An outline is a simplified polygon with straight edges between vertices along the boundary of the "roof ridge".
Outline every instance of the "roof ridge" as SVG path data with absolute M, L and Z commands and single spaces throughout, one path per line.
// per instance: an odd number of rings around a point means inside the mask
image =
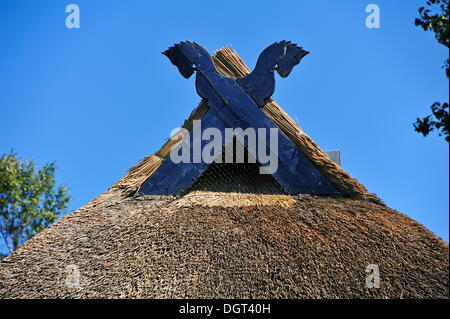
M 262 108 L 263 111 L 274 123 L 304 154 L 313 164 L 335 187 L 343 195 L 347 197 L 364 199 L 381 204 L 385 205 L 375 194 L 369 193 L 365 187 L 348 173 L 329 158 L 321 149 L 295 122 L 274 100 L 269 100 Z M 128 170 L 128 173 L 120 180 L 111 187 L 112 189 L 119 188 L 123 194 L 132 194 L 136 192 L 144 181 L 148 179 L 160 166 L 169 155 L 171 149 L 179 143 L 184 135 L 182 130 L 169 139 L 155 154 L 146 157 L 140 162 Z M 212 58 L 217 70 L 221 73 L 226 76 L 235 78 L 242 77 L 250 73 L 250 70 L 235 51 L 226 45 L 225 47 L 215 51 L 215 54 Z M 197 108 L 196 107 L 182 126 L 190 132 L 194 120 L 201 119 L 203 115 L 207 113 L 209 107 L 206 101 L 202 100 Z

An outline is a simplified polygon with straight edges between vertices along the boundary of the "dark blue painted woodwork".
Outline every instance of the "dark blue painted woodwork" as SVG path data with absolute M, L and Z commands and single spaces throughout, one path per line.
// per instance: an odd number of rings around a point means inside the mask
M 259 136 L 267 142 L 266 155 L 270 153 L 269 144 L 270 128 L 277 128 L 258 106 L 260 104 L 252 99 L 249 95 L 234 79 L 223 76 L 216 69 L 208 52 L 198 44 L 191 42 L 182 42 L 164 52 L 185 77 L 189 77 L 193 70 L 197 71 L 196 82 L 196 88 L 199 95 L 207 100 L 211 109 L 202 119 L 202 131 L 209 127 L 214 127 L 222 131 L 222 138 L 225 138 L 224 128 L 240 128 L 244 129 L 251 127 L 255 129 L 266 128 L 266 137 Z M 272 175 L 283 188 L 290 194 L 304 193 L 315 194 L 339 194 L 334 187 L 284 134 L 278 129 L 278 169 Z M 206 169 L 209 164 L 203 163 L 183 163 L 175 164 L 168 158 L 163 163 L 159 169 L 143 183 L 140 189 L 140 194 L 177 194 L 188 188 Z M 256 68 L 245 81 L 249 82 L 246 90 L 254 88 L 257 100 L 266 95 L 270 89 L 273 94 L 273 87 L 264 92 L 258 89 L 258 85 L 250 82 L 252 78 L 257 82 L 263 80 L 257 76 L 265 64 L 273 62 L 274 50 L 284 46 L 283 53 L 286 60 L 280 63 L 283 58 L 278 59 L 278 65 L 282 70 L 282 76 L 287 76 L 293 67 L 308 52 L 295 55 L 287 54 L 290 42 L 280 42 L 271 46 L 263 52 L 258 60 L 258 64 L 262 66 Z M 191 130 L 190 135 L 191 141 L 190 145 L 191 155 L 193 150 L 193 133 Z M 249 151 L 260 162 L 259 156 Z M 248 144 L 246 140 L 241 141 L 247 148 Z M 298 53 L 299 49 L 295 46 L 292 50 Z M 201 141 L 202 148 L 207 142 Z M 272 70 L 269 77 L 274 75 Z M 260 86 L 264 88 L 263 81 Z M 223 146 L 226 141 L 222 141 Z
M 238 83 L 256 103 L 260 107 L 262 107 L 267 99 L 271 97 L 275 88 L 275 80 L 274 73 L 275 69 L 281 77 L 287 77 L 290 73 L 293 67 L 299 63 L 303 57 L 309 53 L 293 43 L 286 41 L 281 41 L 273 44 L 264 50 L 260 55 L 254 70 L 248 75 L 242 78 L 236 80 Z
M 140 189 L 140 194 L 166 195 L 173 194 L 177 194 L 186 189 L 205 171 L 208 165 L 202 161 L 199 163 L 193 163 L 193 145 L 198 141 L 194 141 L 193 136 L 193 130 L 191 130 L 189 134 L 190 138 L 190 163 L 179 163 L 175 164 L 169 157 L 165 159 L 161 166 L 143 183 Z M 210 111 L 202 117 L 202 128 L 203 130 L 209 127 L 215 127 L 219 129 L 223 129 L 223 124 L 221 121 L 211 109 Z M 202 148 L 207 142 L 201 140 L 201 135 L 200 137 L 200 144 Z

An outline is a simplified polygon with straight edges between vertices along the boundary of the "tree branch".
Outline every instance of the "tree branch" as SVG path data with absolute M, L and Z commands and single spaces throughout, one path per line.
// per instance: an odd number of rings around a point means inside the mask
M 3 228 L 1 224 L 0 227 L 0 231 L 4 240 L 5 243 L 11 254 L 15 250 L 11 249 L 11 248 L 9 244 L 6 236 L 3 230 Z

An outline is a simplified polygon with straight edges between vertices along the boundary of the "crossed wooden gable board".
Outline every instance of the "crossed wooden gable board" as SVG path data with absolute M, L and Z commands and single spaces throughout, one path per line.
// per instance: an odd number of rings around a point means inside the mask
M 270 141 L 270 129 L 278 129 L 275 125 L 260 108 L 263 99 L 267 100 L 273 92 L 275 86 L 271 82 L 277 64 L 273 65 L 268 74 L 261 74 L 256 70 L 264 52 L 260 56 L 257 65 L 249 77 L 253 81 L 241 81 L 246 84 L 241 86 L 238 80 L 224 76 L 217 71 L 211 57 L 207 51 L 198 44 L 191 42 L 181 42 L 163 53 L 168 56 L 172 63 L 177 66 L 181 74 L 187 78 L 196 70 L 196 88 L 199 95 L 207 100 L 210 109 L 201 119 L 201 131 L 210 128 L 217 128 L 222 134 L 222 144 L 225 148 L 230 141 L 226 141 L 225 128 L 240 128 L 244 130 L 248 128 L 266 128 L 265 132 L 266 136 L 258 134 L 257 143 L 265 143 L 266 155 L 273 151 L 265 141 Z M 339 194 L 335 187 L 328 181 L 302 152 L 299 148 L 292 143 L 281 130 L 278 130 L 278 147 L 277 151 L 278 163 L 278 169 L 271 174 L 274 178 L 288 194 Z M 168 157 L 162 164 L 141 186 L 139 192 L 144 195 L 158 195 L 179 194 L 186 190 L 203 174 L 210 164 L 202 161 L 198 163 L 175 163 Z M 208 141 L 201 139 L 202 133 L 194 136 L 193 129 L 189 133 L 189 142 L 190 154 L 193 154 L 193 148 L 196 143 L 203 148 Z M 248 140 L 238 134 L 236 137 L 260 164 L 259 154 L 248 147 Z M 282 53 L 287 51 L 283 46 L 292 45 L 288 42 L 278 42 Z M 294 61 L 292 67 L 300 62 L 301 57 Z M 268 63 L 266 58 L 264 63 Z

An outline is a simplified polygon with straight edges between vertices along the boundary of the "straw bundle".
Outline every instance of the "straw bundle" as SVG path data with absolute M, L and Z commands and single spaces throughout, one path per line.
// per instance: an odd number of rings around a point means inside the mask
M 288 208 L 294 205 L 295 201 L 292 196 L 286 195 L 281 195 L 261 194 L 221 192 L 199 191 L 192 191 L 175 202 L 174 205 L 179 208 L 184 207 L 189 207 L 193 208 L 197 206 L 210 207 L 243 207 L 262 206 L 267 207 L 274 206 Z

